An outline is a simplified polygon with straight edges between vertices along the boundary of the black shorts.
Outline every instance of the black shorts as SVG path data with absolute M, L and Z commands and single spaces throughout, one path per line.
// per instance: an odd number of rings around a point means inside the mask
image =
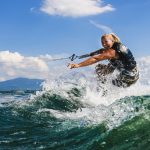
M 120 73 L 117 77 L 116 79 L 112 80 L 112 84 L 119 87 L 128 87 L 134 83 L 139 79 L 139 73 L 137 69 L 138 68 L 133 68 L 135 69 L 129 70 L 131 71 L 125 70 L 120 71 Z M 114 73 L 112 72 L 116 69 L 110 64 L 106 65 L 102 64 L 98 64 L 96 67 L 96 72 L 98 81 L 101 85 L 101 82 L 103 85 L 106 81 L 106 76 L 109 74 Z
M 139 78 L 139 73 L 137 69 L 138 68 L 135 68 L 131 70 L 130 71 L 126 70 L 121 71 L 119 75 L 118 75 L 116 79 L 112 80 L 113 85 L 115 85 L 119 87 L 128 87 L 136 82 Z

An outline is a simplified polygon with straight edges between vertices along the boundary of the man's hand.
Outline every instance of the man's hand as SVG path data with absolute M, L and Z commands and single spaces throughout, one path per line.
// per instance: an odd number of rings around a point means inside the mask
M 68 64 L 68 66 L 70 69 L 77 68 L 80 66 L 77 64 Z

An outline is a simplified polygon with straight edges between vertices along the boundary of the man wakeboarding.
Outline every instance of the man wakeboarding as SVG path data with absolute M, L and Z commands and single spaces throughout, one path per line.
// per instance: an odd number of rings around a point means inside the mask
M 101 41 L 103 48 L 89 54 L 90 58 L 89 58 L 82 62 L 78 64 L 69 64 L 68 66 L 70 69 L 88 66 L 103 60 L 108 60 L 109 62 L 107 65 L 103 64 L 99 64 L 95 67 L 98 78 L 98 80 L 103 84 L 105 84 L 106 78 L 107 75 L 114 72 L 115 68 L 116 69 L 119 71 L 119 75 L 114 79 L 112 80 L 112 84 L 119 87 L 128 87 L 136 82 L 139 78 L 139 72 L 137 68 L 137 64 L 135 60 L 131 51 L 126 46 L 122 44 L 118 36 L 117 36 L 113 33 L 109 33 L 111 34 L 106 34 L 102 35 L 101 40 Z

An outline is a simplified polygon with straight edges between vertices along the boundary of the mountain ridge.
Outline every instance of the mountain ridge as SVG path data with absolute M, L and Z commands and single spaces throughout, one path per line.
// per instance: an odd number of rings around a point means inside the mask
M 1 81 L 0 84 L 0 91 L 4 91 L 19 90 L 40 90 L 42 89 L 41 84 L 41 83 L 45 81 L 42 79 L 32 79 L 20 77 L 17 78 L 11 79 L 5 81 Z

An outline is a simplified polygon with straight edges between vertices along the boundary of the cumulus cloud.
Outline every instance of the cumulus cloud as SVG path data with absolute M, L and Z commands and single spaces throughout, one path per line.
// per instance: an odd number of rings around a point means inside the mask
M 0 54 L 0 63 L 1 69 L 0 76 L 0 80 L 5 80 L 11 78 L 20 77 L 37 78 L 46 78 L 48 74 L 49 70 L 49 68 L 45 61 L 37 57 L 26 57 L 22 55 L 17 52 L 3 51 L 1 51 Z
M 17 52 L 12 52 L 8 50 L 6 51 L 0 51 L 0 70 L 1 68 L 0 77 L 0 81 L 2 81 L 14 78 L 21 77 L 34 78 L 45 79 L 56 78 L 54 77 L 59 76 L 62 74 L 66 71 L 68 71 L 67 69 L 67 65 L 62 61 L 52 61 L 58 58 L 62 58 L 69 57 L 65 54 L 55 55 L 52 56 L 48 54 L 42 55 L 36 57 L 30 56 L 24 56 L 21 54 Z
M 43 12 L 48 14 L 49 15 L 58 15 L 62 16 L 79 17 L 93 15 L 101 14 L 102 13 L 112 11 L 115 9 L 109 4 L 105 5 L 103 5 L 102 0 L 73 0 L 75 1 L 69 0 L 43 0 L 43 4 L 40 9 Z
M 9 51 L 1 51 L 0 54 L 0 62 L 3 63 L 18 63 L 20 62 L 25 58 L 22 56 L 17 52 L 12 53 Z
M 90 19 L 90 23 L 101 30 L 105 33 L 112 33 L 113 31 L 111 28 L 105 25 L 99 24 L 91 20 Z

